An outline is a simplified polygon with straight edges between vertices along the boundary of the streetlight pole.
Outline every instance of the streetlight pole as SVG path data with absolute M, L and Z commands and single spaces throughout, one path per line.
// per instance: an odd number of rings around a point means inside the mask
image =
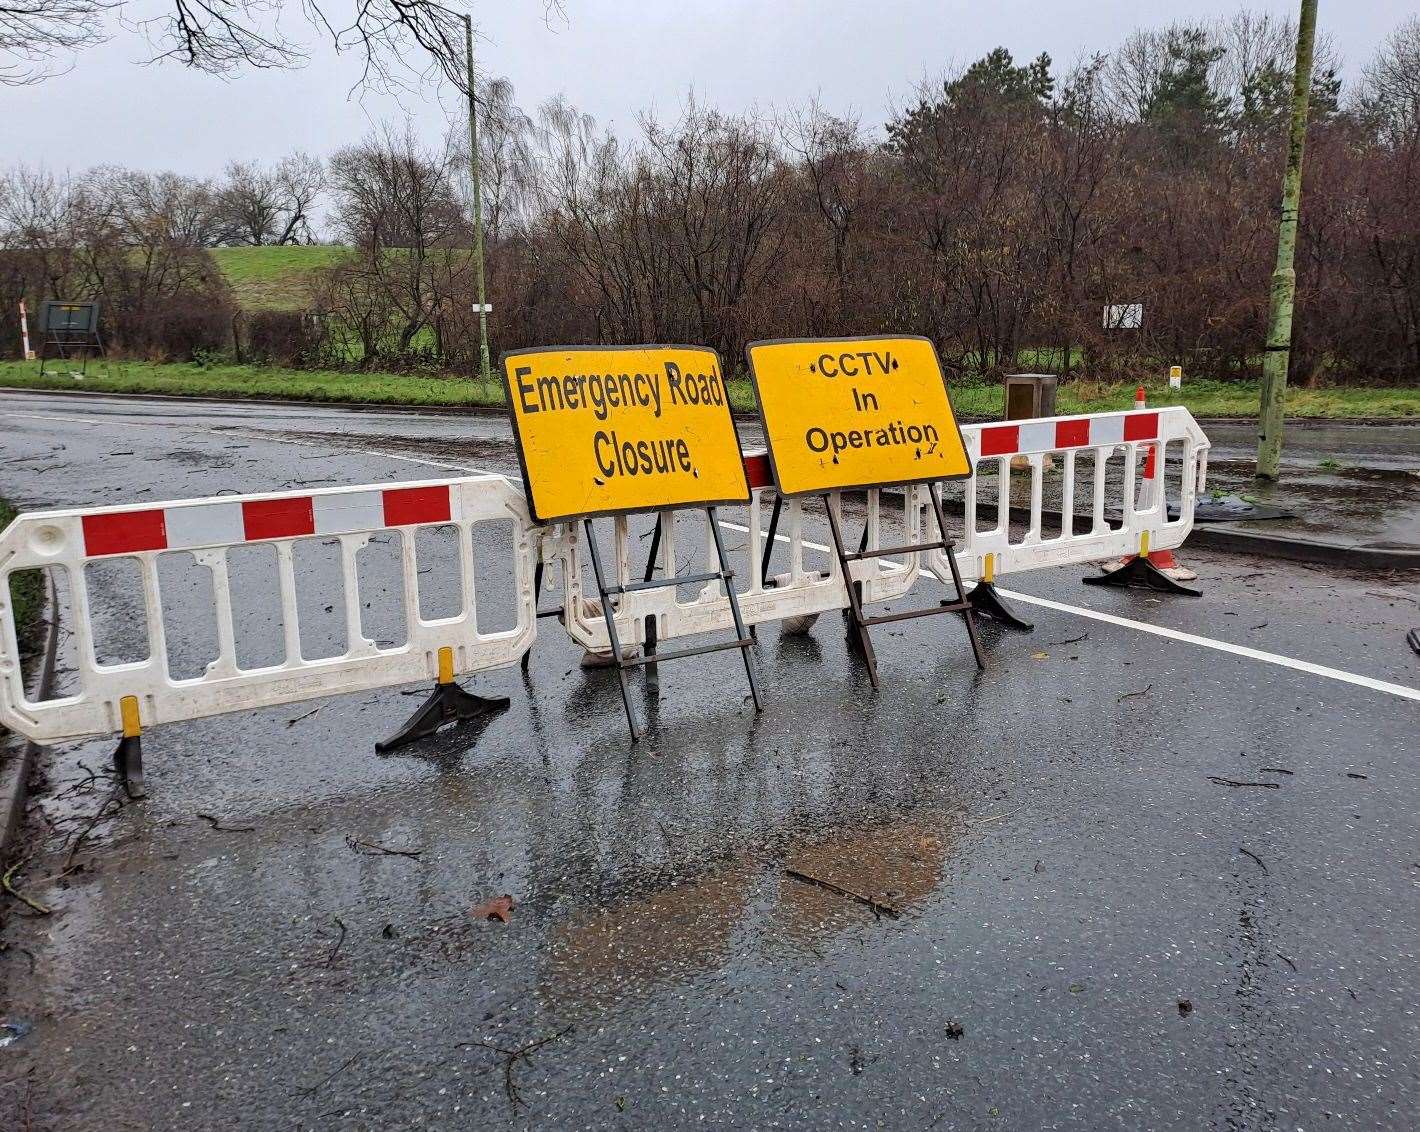
M 487 305 L 481 206 L 481 184 L 480 180 L 473 51 L 473 34 L 471 17 L 467 14 L 463 17 L 465 28 L 468 111 L 473 213 L 480 341 L 481 376 L 485 385 L 491 382 L 487 327 Z
M 1289 364 L 1296 279 L 1294 265 L 1297 223 L 1300 205 L 1302 162 L 1308 118 L 1317 0 L 1301 0 L 1295 63 L 1293 99 L 1286 170 L 1284 176 L 1275 268 L 1271 281 L 1268 330 L 1263 362 L 1256 477 L 1273 481 L 1279 478 L 1284 422 L 1284 403 Z

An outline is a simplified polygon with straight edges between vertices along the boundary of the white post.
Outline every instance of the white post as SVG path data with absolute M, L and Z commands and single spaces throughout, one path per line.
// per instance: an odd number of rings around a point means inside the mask
M 35 360 L 35 355 L 30 345 L 26 305 L 22 298 L 19 303 L 19 311 L 22 336 L 22 347 L 24 360 L 29 361 Z

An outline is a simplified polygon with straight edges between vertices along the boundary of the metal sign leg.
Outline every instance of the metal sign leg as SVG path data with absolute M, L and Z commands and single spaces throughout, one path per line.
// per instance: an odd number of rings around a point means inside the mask
M 879 688 L 879 679 L 875 654 L 869 635 L 867 623 L 863 611 L 860 591 L 853 581 L 850 571 L 850 560 L 845 550 L 841 526 L 830 495 L 822 496 L 826 507 L 835 550 L 839 563 L 841 575 L 846 589 L 852 618 L 859 644 L 868 669 L 872 686 L 875 690 Z
M 642 735 L 631 704 L 629 684 L 609 593 L 605 581 L 592 518 L 584 521 L 593 568 L 617 673 L 626 716 L 633 741 L 638 741 Z
M 729 567 L 716 507 L 707 507 L 707 518 L 714 538 L 720 570 L 731 609 L 737 638 L 742 641 L 748 637 L 733 583 L 734 573 Z M 756 678 L 753 659 L 748 648 L 741 647 L 741 653 L 756 713 L 762 710 Z M 751 562 L 754 557 L 751 550 Z

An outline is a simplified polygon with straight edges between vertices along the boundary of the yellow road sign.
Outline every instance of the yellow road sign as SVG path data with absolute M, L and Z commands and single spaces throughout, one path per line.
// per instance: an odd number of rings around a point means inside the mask
M 520 350 L 503 355 L 502 365 L 529 505 L 535 519 L 545 522 L 598 515 L 748 501 L 749 491 L 718 356 L 713 349 L 689 346 L 569 347 Z
M 752 342 L 747 351 L 777 485 L 787 495 L 968 477 L 972 471 L 948 396 L 939 360 L 930 339 L 914 336 L 895 336 Z

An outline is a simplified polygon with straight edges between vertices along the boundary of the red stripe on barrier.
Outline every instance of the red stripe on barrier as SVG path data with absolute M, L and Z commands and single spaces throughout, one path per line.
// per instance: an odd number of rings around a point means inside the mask
M 451 514 L 449 488 L 445 486 L 416 488 L 390 489 L 383 492 L 384 519 L 387 526 L 395 526 L 445 522 L 449 521 Z
M 295 497 L 291 498 L 244 502 L 242 508 L 245 538 L 249 541 L 300 536 L 314 533 L 313 503 L 310 497 Z
M 1056 426 L 1055 446 L 1059 449 L 1089 445 L 1090 423 L 1089 419 L 1059 421 Z
M 1019 447 L 1019 425 L 984 428 L 981 434 L 981 457 L 1015 454 Z
M 89 515 L 81 517 L 86 556 L 98 556 L 166 549 L 167 543 L 164 512 L 160 509 Z
M 1124 441 L 1135 441 L 1153 439 L 1158 437 L 1158 413 L 1132 413 L 1125 417 L 1124 422 L 1123 437 Z
M 743 458 L 744 467 L 749 486 L 752 490 L 772 486 L 773 482 L 772 472 L 767 451 L 763 449 L 758 449 L 744 453 Z

